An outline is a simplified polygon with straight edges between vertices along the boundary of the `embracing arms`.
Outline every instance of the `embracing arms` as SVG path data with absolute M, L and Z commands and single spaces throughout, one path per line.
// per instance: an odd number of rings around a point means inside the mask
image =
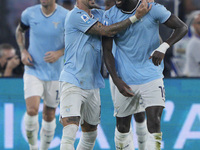
M 129 97 L 134 96 L 134 94 L 130 87 L 121 79 L 118 77 L 115 67 L 115 60 L 113 55 L 112 52 L 113 38 L 109 37 L 103 37 L 102 41 L 103 51 L 103 55 L 106 66 L 112 78 L 113 82 L 117 87 L 120 92 L 121 93 L 125 96 Z
M 17 27 L 16 32 L 16 40 L 20 50 L 21 54 L 21 60 L 24 65 L 33 66 L 32 61 L 33 61 L 32 58 L 28 52 L 25 47 L 25 32 L 27 28 L 28 30 L 28 27 L 25 27 L 23 28 L 20 23 Z
M 135 15 L 130 17 L 130 18 L 127 19 L 118 23 L 113 24 L 109 26 L 106 26 L 99 22 L 98 22 L 91 27 L 87 32 L 89 34 L 94 34 L 104 36 L 111 37 L 118 33 L 119 32 L 125 29 L 133 23 L 137 21 L 138 19 L 142 18 L 145 14 L 149 12 L 152 6 L 148 7 L 148 4 L 146 0 L 142 0 L 142 2 L 138 9 L 137 10 Z

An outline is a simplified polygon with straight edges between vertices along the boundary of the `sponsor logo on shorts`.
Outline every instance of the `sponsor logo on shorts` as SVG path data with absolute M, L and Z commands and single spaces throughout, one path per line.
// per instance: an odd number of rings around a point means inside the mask
M 73 106 L 71 105 L 67 106 L 66 107 L 66 112 L 70 112 L 70 108 Z

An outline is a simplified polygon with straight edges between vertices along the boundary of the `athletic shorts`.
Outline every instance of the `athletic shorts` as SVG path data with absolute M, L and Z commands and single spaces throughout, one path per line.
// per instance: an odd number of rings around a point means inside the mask
M 92 125 L 96 125 L 100 123 L 100 113 L 101 105 L 99 89 L 95 89 L 87 90 L 82 89 L 72 84 L 64 82 L 61 82 L 60 85 L 61 92 L 60 103 L 60 116 L 61 118 L 68 117 L 76 116 L 80 116 L 81 118 L 80 124 L 83 124 L 84 122 L 85 121 L 90 124 Z
M 129 85 L 136 95 L 133 97 L 126 97 L 121 94 L 116 87 L 114 91 L 115 95 L 113 100 L 114 106 L 114 116 L 120 117 L 124 117 L 137 113 L 145 111 L 145 110 L 147 107 L 156 106 L 161 106 L 165 107 L 165 92 L 164 88 L 163 79 L 157 79 L 150 82 L 144 84 L 138 85 Z
M 59 81 L 43 81 L 32 75 L 28 74 L 24 74 L 23 78 L 24 82 L 24 98 L 26 99 L 33 96 L 40 96 L 43 100 L 46 106 L 50 107 L 55 108 L 58 106 L 60 100 L 59 95 Z
M 115 95 L 115 88 L 117 88 L 115 84 L 114 84 L 111 76 L 109 74 L 109 81 L 110 87 L 111 97 L 114 103 L 115 99 L 114 101 Z

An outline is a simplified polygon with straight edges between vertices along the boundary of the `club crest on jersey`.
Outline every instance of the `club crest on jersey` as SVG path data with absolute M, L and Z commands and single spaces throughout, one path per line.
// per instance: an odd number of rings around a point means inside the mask
M 59 22 L 53 22 L 55 29 L 57 29 L 59 23 L 60 25 L 60 22 Z
M 80 17 L 82 18 L 84 22 L 89 23 L 90 23 L 90 18 L 85 14 L 84 14 Z

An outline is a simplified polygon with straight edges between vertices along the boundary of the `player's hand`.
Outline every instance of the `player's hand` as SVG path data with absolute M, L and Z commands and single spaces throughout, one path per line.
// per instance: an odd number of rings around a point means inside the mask
M 122 80 L 119 78 L 115 79 L 113 79 L 113 81 L 117 87 L 120 93 L 127 97 L 131 97 L 135 95 L 131 88 Z
M 152 6 L 152 3 L 149 7 L 147 1 L 148 0 L 142 0 L 141 4 L 140 5 L 136 11 L 136 14 L 135 15 L 137 19 L 139 19 L 143 17 L 145 15 L 151 10 Z
M 21 51 L 21 60 L 23 64 L 29 66 L 33 66 L 33 60 L 31 56 L 28 51 L 24 49 L 24 50 Z
M 14 57 L 9 60 L 8 59 L 7 66 L 6 67 L 10 68 L 12 70 L 17 67 L 20 63 L 20 60 L 18 56 L 16 54 Z
M 44 60 L 49 63 L 51 63 L 55 62 L 63 55 L 63 51 L 59 50 L 57 51 L 50 51 L 46 53 L 45 54 Z
M 155 66 L 159 66 L 161 63 L 161 62 L 164 58 L 165 54 L 161 52 L 157 51 L 153 52 L 153 54 L 148 58 L 151 59 L 152 59 L 152 61 Z

